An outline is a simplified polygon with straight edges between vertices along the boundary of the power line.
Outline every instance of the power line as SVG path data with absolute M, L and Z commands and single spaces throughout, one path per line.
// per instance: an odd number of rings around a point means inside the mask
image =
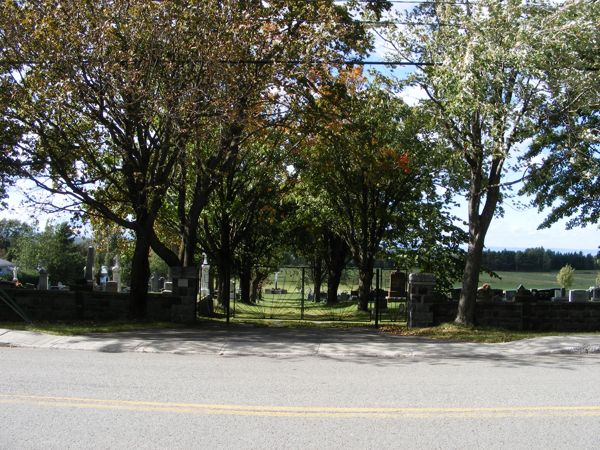
M 203 61 L 206 63 L 215 63 L 229 65 L 251 65 L 262 66 L 278 64 L 287 65 L 296 65 L 309 64 L 307 65 L 337 64 L 361 66 L 411 66 L 420 67 L 442 65 L 442 64 L 429 61 L 425 61 L 419 62 L 415 61 L 395 60 L 386 61 L 380 60 L 365 60 L 359 59 L 333 60 L 316 60 L 274 59 L 240 59 L 236 60 L 225 59 L 214 61 Z M 21 66 L 30 66 L 44 64 L 37 61 L 29 60 L 0 60 L 0 66 L 6 66 L 10 67 Z M 600 68 L 593 66 L 572 66 L 568 67 L 557 67 L 560 69 L 569 69 L 587 72 L 598 72 Z M 83 64 L 103 63 L 104 61 L 84 60 L 79 62 Z
M 458 5 L 475 4 L 475 2 L 463 1 L 464 2 L 452 1 L 421 0 L 388 0 L 388 3 L 395 4 L 416 4 L 414 5 L 423 4 L 441 4 Z M 376 3 L 378 0 L 354 0 L 358 3 Z M 347 3 L 352 0 L 334 0 L 334 3 Z
M 294 65 L 309 64 L 309 65 L 332 64 L 338 64 L 364 66 L 433 66 L 437 63 L 429 62 L 399 61 L 367 60 L 354 59 L 344 60 L 315 60 L 311 61 L 297 60 L 271 59 L 241 59 L 239 60 L 227 60 L 209 61 L 215 63 L 233 65 L 269 65 L 273 64 Z M 39 62 L 31 60 L 5 60 L 0 62 L 0 66 L 30 66 L 44 64 Z M 94 61 L 86 60 L 82 63 L 87 64 L 95 63 Z

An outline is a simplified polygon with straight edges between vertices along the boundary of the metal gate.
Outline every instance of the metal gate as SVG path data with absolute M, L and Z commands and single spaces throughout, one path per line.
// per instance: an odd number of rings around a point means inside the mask
M 231 298 L 229 305 L 221 305 L 214 299 L 214 310 L 217 314 L 240 320 L 286 320 L 327 321 L 341 321 L 361 323 L 398 322 L 405 322 L 407 314 L 407 296 L 389 297 L 392 269 L 375 269 L 375 273 L 368 311 L 359 311 L 358 306 L 358 270 L 350 268 L 343 271 L 336 303 L 328 305 L 326 292 L 321 292 L 321 298 L 314 298 L 314 284 L 307 267 L 282 267 L 276 270 L 271 270 L 261 289 L 260 297 L 255 303 L 249 304 L 240 302 L 239 289 L 236 280 L 233 281 Z M 324 282 L 323 291 L 328 287 Z

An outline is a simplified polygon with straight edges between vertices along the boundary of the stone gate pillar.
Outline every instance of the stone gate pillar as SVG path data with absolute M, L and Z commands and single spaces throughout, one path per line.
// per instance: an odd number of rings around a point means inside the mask
M 181 298 L 181 303 L 172 306 L 171 313 L 171 318 L 174 322 L 187 323 L 196 321 L 196 306 L 198 290 L 198 267 L 170 267 L 172 282 L 172 294 Z
M 431 309 L 431 305 L 435 300 L 434 287 L 435 289 L 435 275 L 428 273 L 411 273 L 409 276 L 409 310 L 408 327 L 425 327 L 433 325 L 433 313 Z

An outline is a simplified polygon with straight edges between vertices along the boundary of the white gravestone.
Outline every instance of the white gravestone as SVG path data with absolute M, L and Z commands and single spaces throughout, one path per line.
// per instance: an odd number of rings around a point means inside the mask
M 119 292 L 121 291 L 121 270 L 120 263 L 118 255 L 115 259 L 115 264 L 112 268 L 112 281 L 116 283 L 116 291 Z
M 587 290 L 584 290 L 578 289 L 576 290 L 570 290 L 569 293 L 569 302 L 585 302 L 589 301 L 589 294 Z
M 201 266 L 200 277 L 200 299 L 210 295 L 209 279 L 210 267 L 207 260 L 207 256 L 208 255 L 204 254 L 204 260 Z

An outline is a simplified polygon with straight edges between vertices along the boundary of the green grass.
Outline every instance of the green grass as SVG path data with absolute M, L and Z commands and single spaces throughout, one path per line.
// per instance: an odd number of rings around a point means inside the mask
M 595 333 L 519 332 L 493 328 L 460 326 L 452 323 L 447 323 L 436 327 L 420 328 L 408 328 L 404 325 L 398 324 L 381 326 L 378 330 L 382 333 L 399 336 L 416 337 L 441 340 L 482 343 L 499 343 L 546 336 L 567 335 L 599 335 L 600 331 Z M 146 330 L 153 330 L 179 328 L 183 325 L 163 322 L 114 322 L 100 323 L 90 322 L 68 323 L 40 323 L 32 324 L 0 322 L 0 328 L 31 331 L 59 335 L 79 335 L 93 333 L 107 333 Z M 321 322 L 290 320 L 268 320 L 236 319 L 229 327 L 238 324 L 248 324 L 261 327 L 318 328 L 333 328 L 372 327 L 372 323 L 368 324 L 357 322 Z M 194 326 L 203 327 L 209 324 L 217 326 L 225 326 L 224 319 L 202 319 Z
M 495 289 L 515 289 L 522 284 L 528 289 L 559 288 L 556 278 L 558 271 L 551 272 L 497 272 L 501 279 L 493 278 L 485 274 L 480 275 L 479 284 L 488 283 Z M 277 287 L 286 289 L 291 293 L 295 293 L 298 298 L 300 297 L 301 281 L 301 269 L 285 268 L 280 271 Z M 587 289 L 594 284 L 599 271 L 584 271 L 576 270 L 574 276 L 574 284 L 571 289 Z M 344 271 L 338 292 L 349 292 L 358 289 L 358 272 L 355 268 Z M 389 278 L 392 270 L 384 269 L 382 277 L 382 288 L 387 290 L 389 286 Z M 305 294 L 314 286 L 309 278 L 307 269 L 305 280 Z M 268 288 L 274 287 L 274 277 L 271 273 L 263 287 Z M 328 290 L 325 283 L 321 290 Z M 455 287 L 460 287 L 460 283 L 456 283 Z M 375 279 L 372 286 L 375 287 Z
M 515 289 L 521 284 L 528 289 L 559 288 L 556 278 L 558 271 L 554 272 L 496 272 L 502 279 L 492 278 L 486 275 L 480 275 L 480 285 L 484 283 L 489 283 L 493 289 Z M 594 286 L 597 273 L 596 271 L 580 271 L 576 270 L 574 274 L 574 284 L 570 289 L 587 289 L 591 286 Z
M 287 294 L 264 294 L 263 299 L 256 304 L 248 305 L 238 301 L 231 303 L 231 316 L 237 319 L 266 319 L 289 320 L 300 320 L 302 316 L 302 305 L 301 296 L 295 292 Z M 370 313 L 358 310 L 356 301 L 347 301 L 332 305 L 328 305 L 324 302 L 317 302 L 304 300 L 304 320 L 313 321 L 334 321 L 369 322 L 374 319 Z M 381 310 L 380 321 L 405 321 L 405 315 L 404 304 L 390 302 L 387 310 Z M 215 311 L 221 315 L 226 312 L 215 302 Z M 375 309 L 372 303 L 369 308 Z
M 168 322 L 147 322 L 143 321 L 121 322 L 93 322 L 84 321 L 80 322 L 38 322 L 30 324 L 22 322 L 0 322 L 0 328 L 16 330 L 22 330 L 60 335 L 79 335 L 91 333 L 107 333 L 146 330 L 165 329 L 169 329 L 182 327 L 182 325 Z

